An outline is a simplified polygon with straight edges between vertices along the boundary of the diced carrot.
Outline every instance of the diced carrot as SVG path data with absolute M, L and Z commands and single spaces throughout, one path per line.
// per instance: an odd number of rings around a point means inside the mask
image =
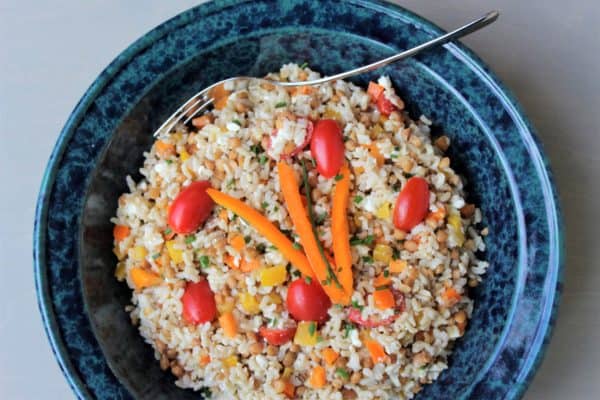
M 390 284 L 391 283 L 391 279 L 383 274 L 380 274 L 375 278 L 373 283 L 375 287 L 375 288 L 385 286 Z
M 200 366 L 205 366 L 210 363 L 211 359 L 211 357 L 207 354 L 203 354 L 205 355 L 201 355 L 199 360 Z
M 392 291 L 389 289 L 377 290 L 373 294 L 373 300 L 376 308 L 383 310 L 391 308 L 395 306 L 395 300 Z
M 128 237 L 130 233 L 130 229 L 128 226 L 122 225 L 115 225 L 113 229 L 113 234 L 115 241 L 119 241 L 123 240 Z
M 130 272 L 130 276 L 133 283 L 137 289 L 142 289 L 148 287 L 154 286 L 159 284 L 163 281 L 161 276 L 151 271 L 141 267 L 133 267 Z
M 224 312 L 219 318 L 219 322 L 223 330 L 225 335 L 229 338 L 234 338 L 237 334 L 237 323 L 234 316 L 232 312 Z
M 245 256 L 241 261 L 240 270 L 243 272 L 250 272 L 255 270 L 259 268 L 261 264 L 259 260 L 255 258 L 249 259 L 248 260 Z
M 338 359 L 339 355 L 336 351 L 329 347 L 322 350 L 322 355 L 327 365 L 333 365 L 336 361 Z
M 401 273 L 408 265 L 408 263 L 404 260 L 393 260 L 389 265 L 389 271 L 392 273 Z
M 158 140 L 155 142 L 156 152 L 161 158 L 167 158 L 175 154 L 175 146 L 172 144 L 165 142 L 161 140 Z
M 368 87 L 367 92 L 371 98 L 372 101 L 374 102 L 378 99 L 380 95 L 382 95 L 384 91 L 384 87 L 372 81 L 370 81 Z
M 233 248 L 239 252 L 243 251 L 242 250 L 245 246 L 245 241 L 243 236 L 241 235 L 237 235 L 232 238 L 231 237 L 230 243 Z
M 309 380 L 310 385 L 314 388 L 317 389 L 322 388 L 325 386 L 326 382 L 326 372 L 325 370 L 322 366 L 318 365 L 313 368 Z
M 384 156 L 381 153 L 379 149 L 375 143 L 372 143 L 368 145 L 361 145 L 368 149 L 371 156 L 375 159 L 378 166 L 382 166 L 384 164 L 385 160 Z
M 350 188 L 350 172 L 347 165 L 343 165 L 340 170 L 338 176 L 343 177 L 337 181 L 333 190 L 332 199 L 332 207 L 331 211 L 332 217 L 331 223 L 332 245 L 336 266 L 338 267 L 337 274 L 339 280 L 346 293 L 353 293 L 352 255 L 349 241 L 350 237 L 348 223 L 348 216 L 347 211 Z
M 386 354 L 383 347 L 380 343 L 375 340 L 371 339 L 365 339 L 364 343 L 368 350 L 372 359 L 373 363 L 377 363 L 385 361 Z
M 228 254 L 225 254 L 223 258 L 226 265 L 230 267 L 231 269 L 235 269 L 235 270 L 239 269 L 239 264 L 235 263 L 234 257 Z
M 224 209 L 219 212 L 219 217 L 222 221 L 227 222 L 228 220 L 228 213 L 226 209 Z
M 427 219 L 432 219 L 436 221 L 443 221 L 446 215 L 446 210 L 444 206 L 438 206 L 437 210 L 433 212 L 430 212 L 428 216 L 427 215 Z
M 461 295 L 453 288 L 455 287 L 448 287 L 442 294 L 441 296 L 444 303 L 447 307 L 451 307 L 453 306 L 461 300 Z
M 295 397 L 295 386 L 288 380 L 286 380 L 285 383 L 285 387 L 283 392 L 286 396 L 287 397 L 291 399 Z
M 283 162 L 279 162 L 277 166 L 281 190 L 290 216 L 315 276 L 317 277 L 323 288 L 333 303 L 347 305 L 350 301 L 350 297 L 351 293 L 347 293 L 342 286 L 332 282 L 332 274 L 336 280 L 335 272 L 329 269 L 321 253 L 317 239 L 313 232 L 313 228 L 307 214 L 307 210 L 302 204 L 298 183 L 294 171 L 291 166 Z
M 201 116 L 193 119 L 192 120 L 192 125 L 197 128 L 200 129 L 209 124 L 212 123 L 212 116 L 209 114 L 205 114 Z
M 250 207 L 241 201 L 214 189 L 210 188 L 205 191 L 215 202 L 223 207 L 232 211 L 242 218 L 268 240 L 277 247 L 284 257 L 288 260 L 305 275 L 314 278 L 315 276 L 307 258 L 302 252 L 296 249 L 291 241 L 263 215 L 256 210 Z

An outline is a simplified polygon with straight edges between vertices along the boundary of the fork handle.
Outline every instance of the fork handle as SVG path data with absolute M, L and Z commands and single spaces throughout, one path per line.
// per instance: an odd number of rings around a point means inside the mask
M 499 17 L 499 11 L 490 11 L 483 16 L 465 25 L 443 35 L 421 44 L 412 48 L 370 64 L 337 74 L 310 81 L 294 82 L 289 82 L 271 81 L 276 85 L 290 87 L 297 86 L 320 85 L 335 80 L 343 79 L 377 69 L 397 61 L 410 57 L 430 48 L 437 46 L 462 37 L 474 32 L 494 22 Z

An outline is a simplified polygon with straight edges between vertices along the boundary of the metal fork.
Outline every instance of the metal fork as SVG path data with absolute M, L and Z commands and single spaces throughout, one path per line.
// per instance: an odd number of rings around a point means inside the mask
M 215 98 L 212 94 L 213 89 L 230 82 L 245 81 L 254 81 L 265 82 L 282 87 L 308 86 L 319 85 L 332 81 L 346 78 L 377 69 L 394 62 L 410 57 L 430 48 L 437 46 L 470 34 L 494 22 L 499 17 L 499 11 L 490 11 L 483 16 L 465 25 L 438 37 L 414 47 L 370 64 L 337 74 L 309 81 L 283 82 L 270 79 L 242 76 L 229 78 L 210 85 L 194 95 L 183 104 L 155 131 L 154 136 L 158 136 L 162 132 L 169 133 L 179 122 L 186 124 L 201 113 L 206 111 L 215 102 Z

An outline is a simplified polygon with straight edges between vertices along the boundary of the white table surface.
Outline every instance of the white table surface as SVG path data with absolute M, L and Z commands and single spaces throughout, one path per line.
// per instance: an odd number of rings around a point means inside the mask
M 74 397 L 54 360 L 44 333 L 36 303 L 32 272 L 32 226 L 36 197 L 45 165 L 60 130 L 77 101 L 101 70 L 130 43 L 161 22 L 194 5 L 198 1 L 124 0 L 65 0 L 43 1 L 0 0 L 0 182 L 1 186 L 0 221 L 0 399 L 68 399 Z M 561 196 L 567 231 L 566 283 L 557 326 L 545 360 L 526 395 L 525 399 L 598 399 L 600 395 L 600 249 L 597 226 L 600 222 L 599 184 L 600 170 L 600 2 L 595 0 L 539 0 L 531 1 L 455 0 L 451 1 L 411 0 L 400 3 L 446 28 L 452 28 L 492 8 L 499 8 L 503 15 L 493 26 L 466 39 L 466 43 L 480 55 L 516 94 L 536 127 L 550 157 Z

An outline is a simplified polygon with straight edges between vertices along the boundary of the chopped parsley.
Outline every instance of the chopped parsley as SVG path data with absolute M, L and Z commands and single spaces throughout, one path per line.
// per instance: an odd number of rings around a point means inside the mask
M 355 204 L 360 204 L 362 202 L 363 198 L 362 196 L 358 195 L 356 196 L 355 196 L 353 200 Z
M 278 250 L 278 248 L 276 246 L 272 245 L 271 244 L 268 248 L 271 250 Z
M 268 202 L 264 201 L 261 204 L 261 208 L 264 209 L 266 209 L 268 206 L 269 205 Z
M 255 144 L 251 146 L 250 145 L 250 150 L 256 154 L 256 155 L 260 155 L 258 154 L 262 153 L 262 148 L 260 144 Z
M 337 174 L 334 179 L 336 180 L 334 181 L 339 181 L 343 179 L 343 175 L 341 174 Z
M 353 324 L 349 323 L 346 322 L 344 326 L 344 338 L 348 338 L 349 335 L 351 330 L 355 329 L 355 326 Z
M 156 260 L 157 259 L 160 257 L 160 253 L 155 253 L 157 254 L 152 255 L 152 259 Z
M 302 69 L 306 68 L 308 66 L 308 62 L 305 62 L 301 64 L 300 67 Z
M 315 222 L 318 225 L 322 224 L 326 219 L 327 218 L 327 214 L 325 213 L 321 213 L 323 214 L 320 214 L 316 217 Z
M 165 228 L 164 234 L 166 235 L 170 235 L 172 233 L 172 229 L 171 228 L 167 228 L 166 230 Z
M 185 237 L 185 244 L 189 244 L 193 243 L 196 239 L 196 236 L 192 234 Z
M 367 246 L 371 245 L 374 241 L 374 235 L 367 235 L 366 237 L 362 239 L 355 237 L 351 238 L 350 243 L 351 246 L 362 245 L 367 245 Z
M 260 156 L 259 161 L 260 164 L 263 165 L 268 161 L 268 157 L 264 154 Z
M 173 163 L 173 160 L 168 159 L 164 161 L 166 162 L 166 163 L 170 165 L 171 164 Z
M 305 279 L 306 284 L 309 284 L 309 286 L 312 282 L 312 278 L 308 276 L 306 276 Z
M 335 373 L 344 379 L 349 379 L 349 373 L 343 368 L 337 367 Z
M 356 300 L 352 300 L 351 304 L 353 308 L 357 309 L 361 311 L 363 310 L 364 306 L 360 305 Z
M 387 278 L 388 276 L 389 278 L 389 270 L 385 269 L 383 273 L 383 276 Z
M 397 260 L 400 259 L 400 249 L 399 251 L 396 247 L 395 249 L 394 247 L 392 257 L 393 260 Z
M 209 267 L 210 263 L 210 260 L 208 256 L 204 255 L 203 255 L 201 256 L 200 256 L 199 260 L 202 267 L 202 268 L 206 268 Z
M 270 322 L 272 322 L 272 326 L 276 326 L 277 324 L 278 319 L 276 318 L 272 318 L 274 319 Z
M 257 251 L 262 254 L 265 253 L 266 247 L 264 244 L 261 243 L 257 245 L 256 248 Z
M 287 105 L 287 103 L 283 101 L 281 102 L 277 102 L 279 103 L 275 104 L 275 108 L 279 108 L 286 107 Z
M 316 331 L 316 324 L 315 322 L 311 322 L 308 330 L 310 335 L 313 337 Z
M 296 271 L 293 271 L 292 275 L 295 277 L 299 277 L 301 276 L 301 272 L 298 270 L 294 270 Z
M 297 250 L 303 249 L 302 248 L 302 247 L 299 243 L 295 242 L 293 244 L 293 248 Z
M 229 180 L 226 186 L 227 189 L 231 189 L 234 186 L 235 182 L 235 178 L 234 180 L 233 178 Z
M 242 124 L 238 119 L 234 119 L 231 121 L 241 127 L 242 125 Z
M 362 259 L 363 262 L 366 263 L 371 263 L 373 262 L 373 258 L 370 256 L 363 256 Z
M 319 343 L 323 341 L 324 340 L 322 336 L 320 335 L 318 335 L 317 338 L 317 343 Z

